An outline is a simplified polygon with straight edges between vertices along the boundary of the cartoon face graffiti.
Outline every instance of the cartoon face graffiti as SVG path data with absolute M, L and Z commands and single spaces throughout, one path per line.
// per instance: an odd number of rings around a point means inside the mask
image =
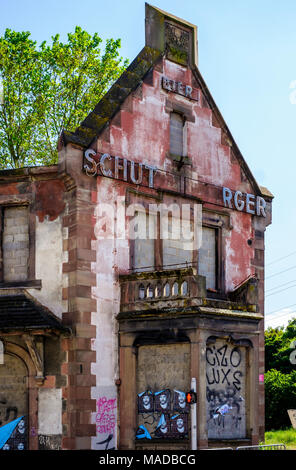
M 186 395 L 183 391 L 175 390 L 174 391 L 174 410 L 182 412 L 189 412 L 189 406 L 186 402 Z
M 160 427 L 160 431 L 164 434 L 166 434 L 168 431 L 168 427 L 166 421 L 164 420 Z
M 161 411 L 166 412 L 170 411 L 170 390 L 161 390 L 163 391 L 156 392 L 155 395 L 155 410 L 157 411 Z
M 177 431 L 181 433 L 184 433 L 185 428 L 184 427 L 184 422 L 182 418 L 178 418 L 176 423 L 177 425 Z
M 162 414 L 159 420 L 158 425 L 155 432 L 155 436 L 158 437 L 165 438 L 163 437 L 168 437 L 169 431 L 169 422 L 167 417 L 163 414 Z
M 168 406 L 167 397 L 164 393 L 160 395 L 159 400 L 159 401 L 161 408 L 166 409 L 167 409 Z
M 184 437 L 187 435 L 188 429 L 188 415 L 186 414 L 177 414 L 177 415 L 171 417 L 171 429 L 173 437 L 177 438 Z
M 149 395 L 144 395 L 143 398 L 143 407 L 148 410 L 152 409 L 151 408 L 150 398 Z
M 141 413 L 146 413 L 153 412 L 153 396 L 152 392 L 148 391 L 147 391 L 139 394 L 138 395 L 138 412 Z
M 18 425 L 18 429 L 17 427 L 19 433 L 24 434 L 25 432 L 25 423 L 23 419 L 21 420 L 20 421 Z

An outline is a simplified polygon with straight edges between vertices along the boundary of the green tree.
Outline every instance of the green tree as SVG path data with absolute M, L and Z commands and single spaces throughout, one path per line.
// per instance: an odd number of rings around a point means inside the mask
M 291 424 L 287 411 L 289 409 L 295 409 L 296 401 L 296 370 L 295 370 L 289 374 L 285 374 L 275 369 L 272 369 L 265 374 L 265 422 L 266 430 L 276 430 L 289 427 Z
M 291 364 L 290 357 L 291 353 L 295 348 L 290 346 L 296 339 L 296 318 L 289 321 L 287 327 L 273 328 L 268 328 L 265 332 L 265 367 L 266 371 L 265 376 L 265 418 L 266 430 L 275 430 L 291 426 L 287 411 L 289 409 L 295 409 L 296 405 L 296 371 L 295 364 Z
M 31 158 L 35 149 L 34 138 L 34 130 L 38 123 L 38 114 L 35 103 L 36 99 L 34 95 L 34 82 L 38 82 L 40 70 L 38 54 L 36 50 L 36 43 L 29 39 L 30 34 L 25 32 L 21 33 L 11 31 L 7 29 L 5 33 L 4 37 L 0 38 L 0 75 L 2 80 L 3 94 L 3 103 L 0 107 L 0 149 L 1 167 L 16 167 L 20 166 L 21 162 L 32 163 Z
M 292 319 L 294 320 L 290 320 L 286 328 L 281 327 L 277 328 L 268 328 L 265 332 L 265 370 L 267 371 L 273 369 L 278 370 L 283 373 L 289 373 L 295 370 L 295 365 L 291 364 L 290 359 L 290 355 L 292 351 L 291 344 L 293 340 L 296 340 L 296 319 Z
M 282 345 L 283 328 L 268 328 L 265 332 L 265 370 L 275 369 L 277 365 L 277 356 L 278 352 Z
M 107 39 L 103 53 L 101 50 L 102 40 L 96 33 L 92 36 L 77 26 L 74 33 L 69 33 L 67 42 L 61 42 L 58 34 L 53 37 L 50 45 L 44 41 L 38 49 L 35 42 L 31 40 L 29 32 L 15 32 L 8 29 L 0 40 L 0 74 L 3 90 L 3 104 L 0 100 L 0 168 L 17 168 L 23 166 L 57 163 L 57 140 L 63 128 L 72 132 L 95 106 L 113 83 L 120 75 L 127 65 L 127 60 L 123 60 L 119 53 L 121 40 Z

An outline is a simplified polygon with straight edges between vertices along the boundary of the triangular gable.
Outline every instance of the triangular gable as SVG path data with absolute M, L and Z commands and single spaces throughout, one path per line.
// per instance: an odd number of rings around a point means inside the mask
M 260 187 L 242 155 L 203 78 L 197 66 L 197 30 L 196 26 L 150 5 L 146 3 L 145 33 L 146 39 L 146 45 L 130 65 L 123 73 L 94 109 L 74 132 L 63 131 L 60 140 L 60 145 L 73 144 L 85 149 L 89 147 L 95 139 L 99 136 L 119 110 L 126 99 L 141 83 L 160 58 L 165 57 L 179 64 L 190 68 L 199 87 L 207 103 L 213 114 L 215 121 L 220 128 L 233 153 L 255 193 L 269 199 L 274 197 L 266 188 Z

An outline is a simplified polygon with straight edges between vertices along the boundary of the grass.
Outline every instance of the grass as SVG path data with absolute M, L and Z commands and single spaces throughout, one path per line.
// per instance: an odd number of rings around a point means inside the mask
M 267 431 L 265 434 L 265 440 L 264 444 L 285 444 L 288 451 L 289 450 L 296 450 L 296 429 L 291 428 L 286 429 L 274 431 Z

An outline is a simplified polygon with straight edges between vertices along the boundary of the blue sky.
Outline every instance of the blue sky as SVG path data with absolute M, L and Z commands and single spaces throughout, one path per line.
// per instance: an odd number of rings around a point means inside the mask
M 296 218 L 295 200 L 296 144 L 296 2 L 292 0 L 274 1 L 256 0 L 155 0 L 150 3 L 198 26 L 199 68 L 245 159 L 259 184 L 267 187 L 275 196 L 273 207 L 273 223 L 266 232 L 266 325 L 285 324 L 296 309 L 296 247 L 295 242 Z M 132 60 L 144 45 L 144 28 L 145 2 L 141 0 L 113 0 L 109 2 L 98 0 L 53 0 L 49 2 L 33 0 L 0 0 L 0 35 L 8 28 L 20 31 L 31 31 L 31 38 L 40 43 L 58 32 L 63 40 L 78 25 L 91 33 L 98 32 L 103 39 L 111 37 L 122 39 L 122 55 Z

